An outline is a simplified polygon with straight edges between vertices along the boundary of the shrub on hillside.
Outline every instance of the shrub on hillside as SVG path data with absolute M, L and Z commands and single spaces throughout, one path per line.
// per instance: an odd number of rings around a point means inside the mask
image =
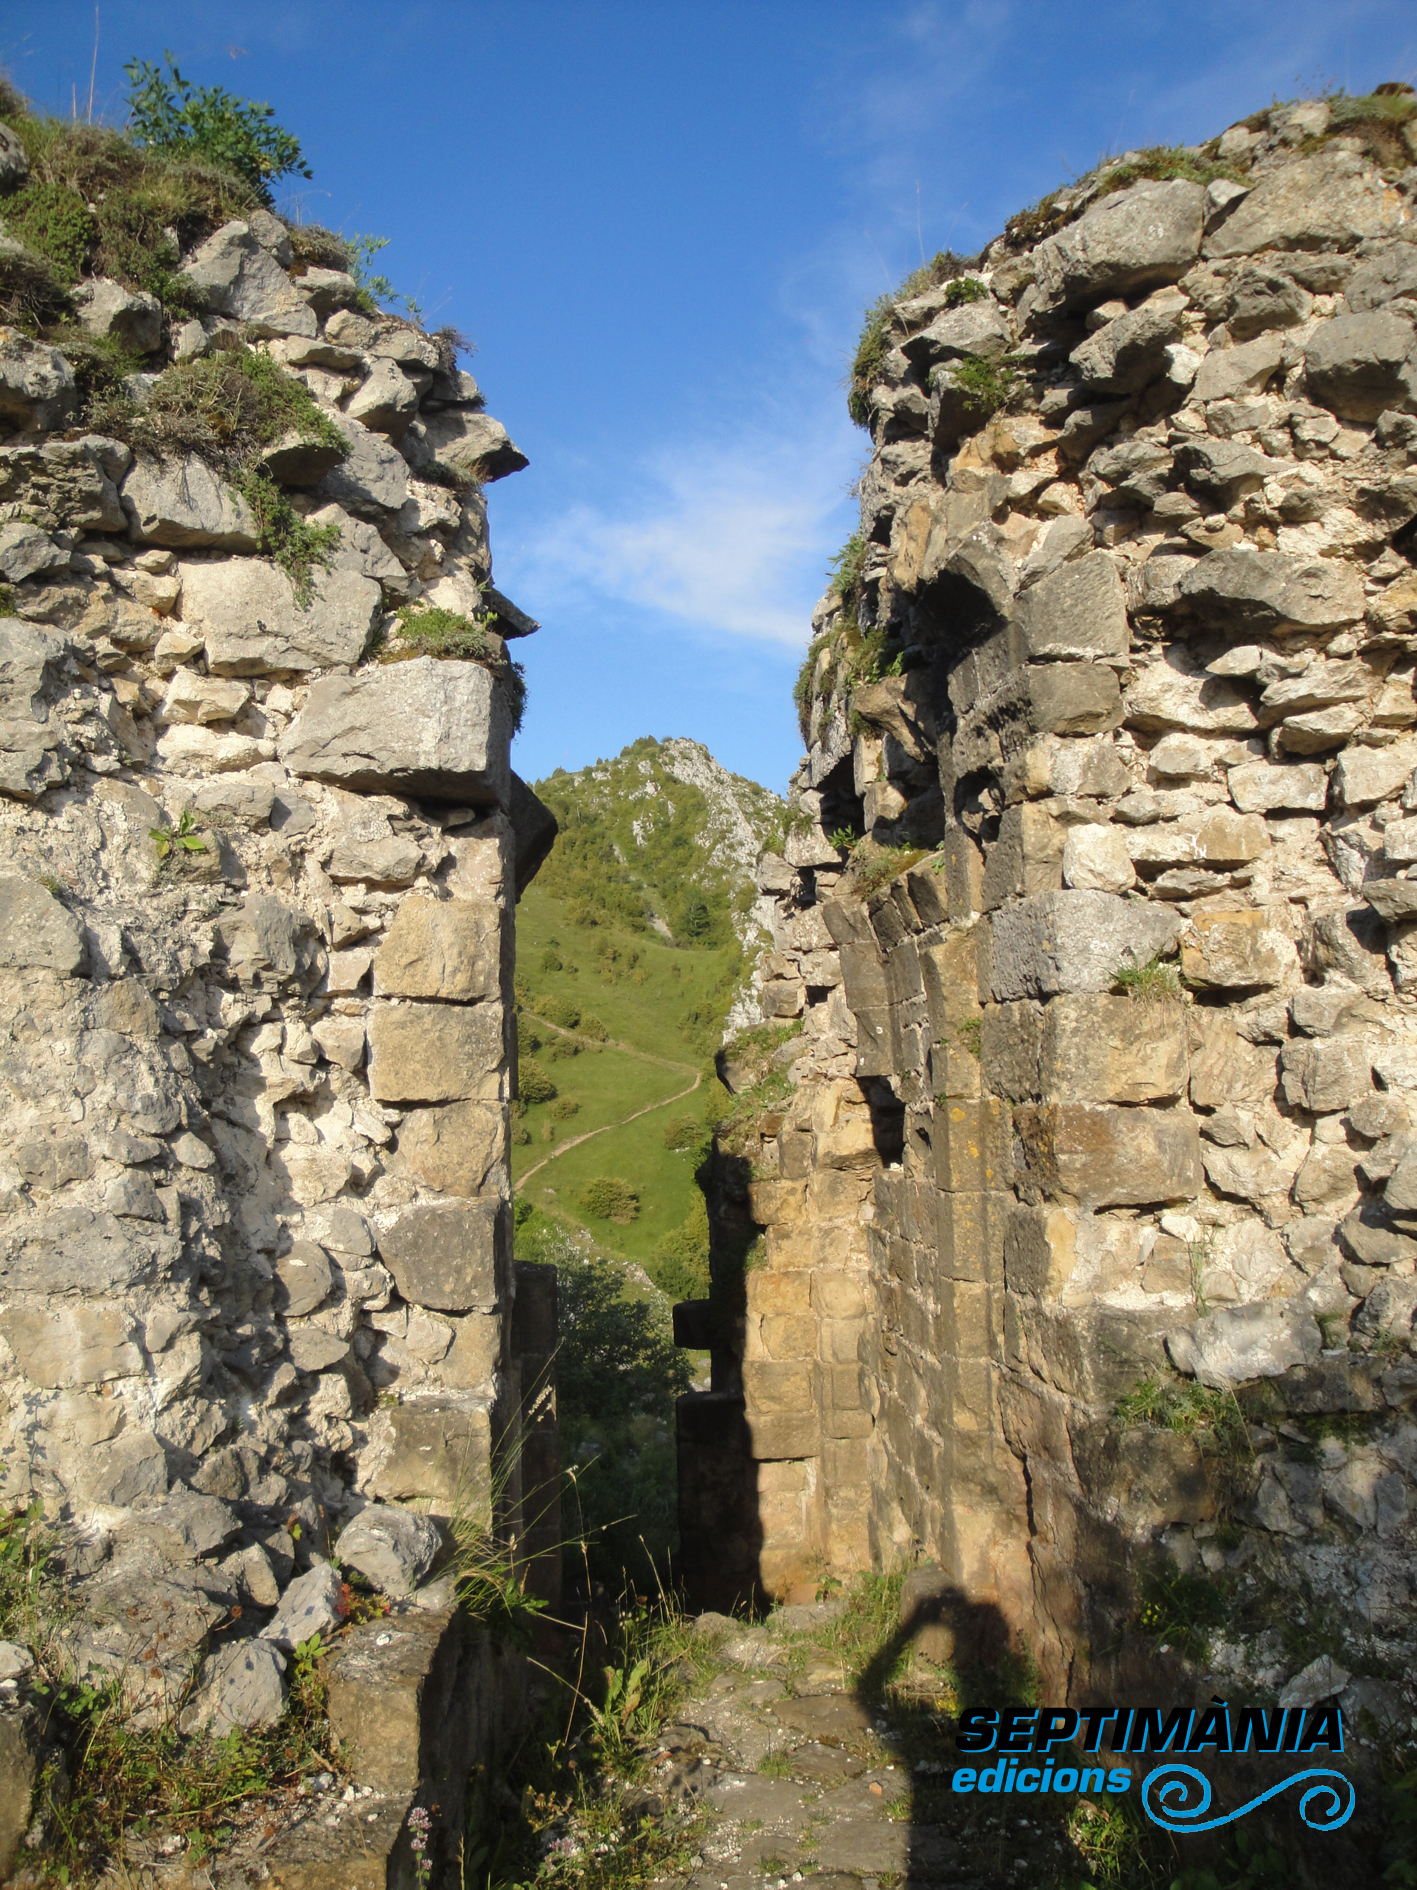
M 518 1090 L 522 1101 L 533 1103 L 550 1102 L 557 1094 L 557 1087 L 551 1077 L 534 1058 L 518 1056 Z
M 656 1243 L 649 1269 L 661 1289 L 673 1299 L 701 1298 L 708 1295 L 710 1287 L 709 1251 L 709 1232 L 706 1204 L 701 1195 L 685 1221 Z
M 566 1096 L 559 1096 L 550 1106 L 549 1112 L 552 1117 L 558 1120 L 565 1120 L 575 1115 L 579 1109 L 579 1103 L 576 1099 Z
M 581 1013 L 579 1028 L 581 1034 L 597 1042 L 605 1042 L 609 1036 L 609 1029 L 590 1013 Z
M 666 1148 L 675 1152 L 687 1152 L 695 1148 L 704 1134 L 703 1126 L 695 1116 L 686 1114 L 671 1118 L 664 1127 L 663 1142 Z
M 580 1023 L 581 1013 L 579 1007 L 571 1000 L 550 995 L 534 998 L 532 1006 L 537 1015 L 549 1022 L 564 1029 L 573 1029 Z
M 596 1177 L 585 1185 L 579 1197 L 579 1203 L 583 1211 L 595 1218 L 611 1220 L 619 1224 L 628 1224 L 638 1217 L 639 1199 L 637 1192 L 628 1182 L 616 1177 Z

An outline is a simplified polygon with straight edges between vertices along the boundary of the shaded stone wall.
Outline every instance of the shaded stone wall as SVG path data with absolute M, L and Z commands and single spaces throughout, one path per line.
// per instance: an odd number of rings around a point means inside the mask
M 492 587 L 482 482 L 526 463 L 444 349 L 406 323 L 363 312 L 349 277 L 294 262 L 284 225 L 260 212 L 210 235 L 183 263 L 210 310 L 201 322 L 149 322 L 141 399 L 179 362 L 218 350 L 260 350 L 301 380 L 347 444 L 277 441 L 262 464 L 300 516 L 338 531 L 308 599 L 268 554 L 243 494 L 197 456 L 144 452 L 70 428 L 80 398 L 63 355 L 8 329 L 0 334 L 0 578 L 0 1444 L 6 1502 L 37 1496 L 60 1533 L 78 1610 L 64 1629 L 78 1671 L 121 1678 L 142 1712 L 175 1706 L 205 1654 L 183 1724 L 264 1724 L 280 1710 L 296 1585 L 300 1640 L 337 1622 L 338 1560 L 403 1599 L 437 1573 L 455 1517 L 513 1540 L 539 1593 L 556 1594 L 555 1289 L 530 1268 L 520 1301 L 511 1251 L 507 1116 L 515 1079 L 513 906 L 555 836 L 555 823 L 508 767 L 514 714 L 504 639 L 537 627 Z M 441 661 L 401 644 L 394 606 L 412 601 L 479 618 L 482 661 Z M 101 333 L 126 291 L 85 284 L 82 318 Z
M 808 1584 L 816 1569 L 929 1558 L 974 1601 L 995 1602 L 1060 1690 L 1117 1685 L 1138 1584 L 1148 1567 L 1193 1568 L 1314 1593 L 1374 1645 L 1402 1643 L 1411 1591 L 1416 1194 L 1408 1195 L 1414 1100 L 1409 812 L 1417 803 L 1413 662 L 1417 644 L 1417 275 L 1410 133 L 1329 125 L 1326 105 L 1263 113 L 1190 155 L 1199 180 L 1132 181 L 1113 164 L 1020 220 L 969 269 L 894 306 L 864 405 L 872 428 L 855 583 L 817 606 L 795 831 L 759 874 L 779 913 L 761 1008 L 804 1028 L 782 1052 L 795 1093 L 759 1125 L 749 1212 L 766 1233 L 762 1267 L 748 1273 L 740 1382 L 763 1501 L 762 1584 L 782 1593 Z M 1194 1384 L 1241 1397 L 1250 1423 L 1233 1453 L 1165 1421 L 1165 1402 Z M 1232 1652 L 1253 1679 L 1285 1671 L 1269 1643 Z M 1152 1383 L 1161 1417 L 1120 1419 L 1118 1399 Z M 843 826 L 864 837 L 848 857 L 830 839 Z

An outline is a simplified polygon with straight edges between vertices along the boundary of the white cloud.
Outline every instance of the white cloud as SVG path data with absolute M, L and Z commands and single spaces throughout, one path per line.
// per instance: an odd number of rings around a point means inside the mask
M 826 420 L 793 438 L 753 431 L 733 439 L 703 439 L 653 453 L 630 481 L 607 480 L 607 489 L 626 495 L 608 503 L 573 502 L 535 527 L 515 555 L 519 583 L 536 591 L 542 609 L 553 592 L 563 608 L 579 599 L 655 610 L 697 630 L 797 647 L 806 640 L 810 609 L 823 586 L 825 563 L 853 509 L 843 489 L 852 467 L 852 430 Z

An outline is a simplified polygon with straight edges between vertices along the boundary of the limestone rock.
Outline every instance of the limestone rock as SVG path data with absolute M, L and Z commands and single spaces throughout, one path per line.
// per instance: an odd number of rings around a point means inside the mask
M 1207 257 L 1227 257 L 1287 250 L 1343 250 L 1362 239 L 1395 233 L 1402 221 L 1401 200 L 1359 155 L 1329 147 L 1315 155 L 1286 163 L 1263 178 L 1216 232 L 1205 239 L 1204 252 Z
M 262 246 L 248 223 L 236 219 L 222 226 L 200 245 L 180 271 L 199 293 L 206 308 L 240 322 L 264 337 L 315 336 L 318 331 L 316 316 L 297 291 L 285 271 Z
M 1317 764 L 1291 763 L 1277 765 L 1264 761 L 1253 761 L 1231 768 L 1226 775 L 1231 797 L 1243 814 L 1264 814 L 1276 811 L 1322 812 L 1326 804 L 1328 781 L 1323 767 Z M 1376 760 L 1381 751 L 1367 751 Z
M 1181 952 L 1182 975 L 1194 985 L 1219 989 L 1267 989 L 1282 985 L 1297 974 L 1298 956 L 1292 940 L 1271 925 L 1263 911 L 1247 910 L 1236 912 L 1210 911 L 1196 915 L 1194 938 L 1183 940 Z
M 473 1199 L 481 1193 L 494 1162 L 505 1159 L 503 1116 L 499 1105 L 471 1101 L 440 1108 L 417 1109 L 406 1113 L 397 1133 L 398 1164 L 441 1193 Z
M 1090 657 L 1097 655 L 1125 655 L 1128 647 L 1128 629 L 1124 593 L 1113 559 L 1100 550 L 1057 570 L 1025 591 L 1019 601 L 1019 622 L 1026 654 L 1030 659 Z
M 12 585 L 32 576 L 67 571 L 70 564 L 69 554 L 54 543 L 49 536 L 34 525 L 21 520 L 12 520 L 0 527 L 0 578 Z
M 1145 901 L 1127 900 L 1102 891 L 1076 890 L 1033 896 L 996 914 L 992 921 L 991 991 L 996 1002 L 1023 997 L 1049 997 L 1061 992 L 1106 992 L 1112 987 L 1119 968 L 1142 965 L 1171 949 L 1183 926 L 1178 914 Z
M 345 411 L 372 431 L 397 439 L 403 435 L 418 409 L 419 397 L 413 382 L 392 361 L 378 361 L 356 393 L 346 402 Z
M 1197 1320 L 1194 1326 L 1167 1334 L 1166 1347 L 1177 1370 L 1221 1390 L 1261 1377 L 1278 1377 L 1292 1367 L 1317 1363 L 1322 1347 L 1321 1333 L 1313 1315 L 1303 1306 L 1285 1302 L 1266 1301 L 1219 1311 Z
M 462 900 L 408 899 L 401 904 L 373 959 L 373 988 L 376 995 L 468 1001 L 499 995 L 503 929 L 502 915 L 494 905 Z
M 1064 1196 L 1092 1208 L 1189 1200 L 1200 1190 L 1202 1172 L 1198 1131 L 1194 1119 L 1179 1112 L 1052 1103 L 1014 1109 L 1014 1129 L 1023 1151 L 1026 1174 L 1050 1197 Z
M 376 1099 L 394 1104 L 441 1103 L 470 1099 L 497 1100 L 504 1084 L 499 1072 L 504 1054 L 502 1005 L 487 1001 L 471 1007 L 412 1003 L 376 1005 L 368 1024 L 370 1087 Z
M 515 840 L 515 873 L 517 898 L 525 890 L 549 854 L 559 831 L 555 816 L 513 770 L 509 777 L 510 791 L 508 809 Z
M 1078 220 L 1037 246 L 1032 257 L 1039 288 L 1048 306 L 1095 304 L 1110 295 L 1125 295 L 1141 288 L 1177 281 L 1194 262 L 1201 247 L 1205 193 L 1198 184 L 1174 182 L 1144 182 L 1107 197 Z
M 349 1344 L 317 1325 L 293 1324 L 288 1328 L 288 1339 L 291 1362 L 299 1373 L 319 1373 L 342 1361 L 349 1355 Z
M 1347 420 L 1372 421 L 1387 409 L 1412 411 L 1417 405 L 1417 329 L 1412 321 L 1391 308 L 1368 313 L 1342 316 L 1319 324 L 1305 351 L 1309 391 L 1314 399 Z
M 30 170 L 28 157 L 22 138 L 8 125 L 0 124 L 0 194 L 6 194 L 18 188 L 29 176 Z M 10 1861 L 0 1863 L 0 1870 L 9 1870 Z
M 1065 995 L 1052 1000 L 1044 1009 L 1040 1044 L 1039 1081 L 1041 1095 L 1085 1102 L 1145 1103 L 1175 1100 L 1184 1094 L 1188 1079 L 1185 1012 L 1177 1000 L 1142 1005 L 1130 998 L 1104 995 Z
M 244 982 L 256 982 L 266 977 L 277 983 L 299 983 L 311 978 L 319 967 L 319 948 L 309 921 L 296 909 L 272 894 L 249 894 L 238 910 L 223 917 L 214 928 L 217 942 L 233 972 Z
M 1261 392 L 1278 371 L 1282 360 L 1284 345 L 1278 334 L 1263 334 L 1236 347 L 1214 349 L 1202 360 L 1193 389 L 1193 396 L 1199 402 L 1227 400 Z
M 333 1281 L 328 1257 L 320 1246 L 310 1240 L 296 1240 L 286 1255 L 275 1264 L 279 1283 L 278 1298 L 284 1298 L 283 1310 L 288 1317 L 299 1317 L 314 1311 L 329 1296 Z
M 216 674 L 240 675 L 272 670 L 302 671 L 358 663 L 381 616 L 382 602 L 377 584 L 353 572 L 336 570 L 316 573 L 314 599 L 303 609 L 296 601 L 289 577 L 278 566 L 263 560 L 241 559 L 212 562 L 187 561 L 181 567 L 184 621 L 205 638 L 209 668 Z
M 0 876 L 0 967 L 47 967 L 66 977 L 77 975 L 84 962 L 85 952 L 82 931 L 77 921 L 46 888 L 31 880 L 9 874 Z
M 14 617 L 0 617 L 0 794 L 32 802 L 48 787 L 68 779 L 69 744 L 67 727 L 51 709 L 65 689 L 64 664 L 70 648 L 66 643 Z
M 91 333 L 117 342 L 121 347 L 138 354 L 152 353 L 160 346 L 162 335 L 162 307 L 156 297 L 143 291 L 131 291 L 106 278 L 94 278 L 82 283 L 75 297 L 79 322 Z
M 377 666 L 350 676 L 324 676 L 313 685 L 306 703 L 281 742 L 281 758 L 293 774 L 363 791 L 384 791 L 483 806 L 508 804 L 510 785 L 506 756 L 511 724 L 504 692 L 480 664 L 422 657 L 409 661 Z M 377 588 L 360 579 L 348 581 L 366 585 L 377 599 Z
M 524 469 L 530 461 L 510 439 L 503 425 L 488 414 L 459 409 L 421 415 L 408 429 L 403 438 L 403 450 L 409 464 L 416 473 L 436 461 L 487 483 Z
M 1071 353 L 1071 362 L 1087 386 L 1100 394 L 1113 395 L 1137 392 L 1167 372 L 1167 348 L 1182 338 L 1182 307 L 1178 297 L 1172 303 L 1146 304 L 1109 322 Z
M 204 1731 L 221 1738 L 238 1729 L 244 1731 L 273 1726 L 279 1719 L 284 1707 L 284 1658 L 272 1644 L 257 1639 L 229 1643 L 204 1661 L 195 1694 L 181 1716 L 181 1728 L 188 1733 Z
M 341 1581 L 338 1570 L 331 1562 L 317 1563 L 285 1589 L 273 1618 L 261 1631 L 260 1638 L 290 1652 L 316 1636 L 325 1637 L 342 1619 L 340 1600 Z
M 1063 848 L 1062 875 L 1065 887 L 1098 890 L 1115 894 L 1126 892 L 1135 883 L 1135 871 L 1123 833 L 1114 826 L 1103 824 L 1089 824 L 1068 828 Z
M 378 519 L 389 513 L 397 513 L 409 500 L 408 480 L 409 464 L 389 441 L 346 416 L 340 420 L 340 430 L 349 445 L 349 453 L 320 480 L 317 497 L 336 504 L 357 517 Z
M 49 440 L 42 443 L 17 443 L 0 448 L 0 502 L 16 505 L 46 533 L 58 529 L 123 531 L 126 523 L 115 485 L 132 457 L 127 446 L 91 435 L 77 441 Z
M 383 1592 L 396 1598 L 411 1595 L 431 1568 L 443 1545 L 440 1530 L 428 1517 L 384 1503 L 368 1505 L 343 1529 L 334 1546 L 338 1560 L 354 1567 Z
M 407 1208 L 381 1236 L 380 1251 L 407 1302 L 435 1310 L 460 1313 L 497 1306 L 501 1273 L 505 1266 L 505 1218 L 498 1202 L 483 1200 Z
M 1361 620 L 1364 608 L 1361 574 L 1355 567 L 1330 560 L 1309 563 L 1280 552 L 1249 551 L 1236 548 L 1215 550 L 1197 561 L 1179 588 L 1179 598 L 1204 618 L 1248 632 L 1288 629 L 1332 629 Z
M 1082 735 L 1103 733 L 1119 725 L 1123 718 L 1123 704 L 1116 672 L 1102 664 L 1067 662 L 1029 665 L 1027 674 L 1031 726 L 1041 734 Z
M 58 350 L 23 336 L 17 329 L 0 326 L 0 422 L 20 432 L 47 432 L 64 427 L 78 407 L 78 393 L 71 366 Z
M 93 1385 L 142 1372 L 142 1355 L 133 1340 L 134 1327 L 130 1316 L 116 1304 L 97 1299 L 44 1311 L 15 1306 L 0 1315 L 0 1329 L 15 1355 L 21 1372 L 33 1384 L 55 1388 Z

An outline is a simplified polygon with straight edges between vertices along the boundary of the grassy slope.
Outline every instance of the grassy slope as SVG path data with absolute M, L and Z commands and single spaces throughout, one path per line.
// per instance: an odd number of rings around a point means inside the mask
M 532 1053 L 556 1083 L 559 1094 L 579 1101 L 579 1112 L 564 1121 L 553 1118 L 551 1104 L 529 1105 L 523 1121 L 533 1140 L 513 1148 L 513 1183 L 565 1141 L 685 1090 L 709 1059 L 681 1030 L 684 1014 L 705 999 L 737 956 L 731 949 L 699 950 L 672 946 L 656 935 L 577 925 L 566 916 L 564 903 L 531 887 L 517 910 L 519 979 L 532 995 L 570 1000 L 607 1026 L 611 1041 L 602 1049 L 560 1059 L 549 1054 L 558 1033 L 524 1016 L 521 1028 L 542 1038 L 542 1048 Z M 707 1078 L 696 1093 L 558 1156 L 531 1178 L 527 1198 L 559 1219 L 587 1228 L 602 1250 L 644 1266 L 660 1238 L 687 1218 L 694 1204 L 693 1157 L 664 1148 L 664 1124 L 685 1113 L 700 1117 L 711 1092 Z M 599 1175 L 619 1176 L 636 1188 L 642 1205 L 639 1219 L 625 1227 L 585 1216 L 576 1203 L 584 1183 Z M 638 951 L 639 965 L 612 983 L 599 970 L 608 943 L 626 953 Z M 559 972 L 540 969 L 542 954 L 553 937 L 564 968 Z M 619 1043 L 645 1054 L 638 1058 L 611 1046 Z M 542 1139 L 550 1126 L 555 1140 Z

